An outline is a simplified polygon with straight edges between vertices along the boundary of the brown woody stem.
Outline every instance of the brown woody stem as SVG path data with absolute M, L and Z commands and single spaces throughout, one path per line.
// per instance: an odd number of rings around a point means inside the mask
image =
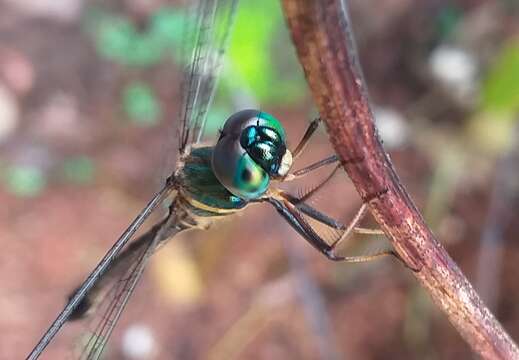
M 352 34 L 346 4 L 340 0 L 282 0 L 285 16 L 301 63 L 321 116 L 325 121 L 331 141 L 344 167 L 364 202 L 368 204 L 372 214 L 403 260 L 411 269 L 437 305 L 441 308 L 475 352 L 488 359 L 519 359 L 519 351 L 516 345 L 484 304 L 469 282 L 432 233 L 401 183 L 389 158 L 383 148 L 377 133 L 359 65 Z

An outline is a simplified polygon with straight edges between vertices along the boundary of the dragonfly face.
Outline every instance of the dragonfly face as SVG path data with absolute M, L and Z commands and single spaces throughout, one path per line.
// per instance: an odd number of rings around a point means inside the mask
M 268 188 L 271 178 L 281 178 L 287 174 L 292 164 L 292 156 L 286 145 L 286 136 L 285 131 L 280 122 L 270 114 L 256 110 L 244 110 L 234 114 L 226 121 L 212 155 L 212 167 L 215 175 L 222 185 L 231 193 L 245 200 L 257 199 L 265 193 Z

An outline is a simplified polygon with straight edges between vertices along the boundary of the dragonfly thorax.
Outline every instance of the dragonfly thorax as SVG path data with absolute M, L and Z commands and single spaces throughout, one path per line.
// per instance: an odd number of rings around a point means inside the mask
M 292 164 L 292 156 L 286 145 L 286 136 L 285 131 L 280 122 L 270 114 L 256 110 L 243 110 L 230 116 L 221 131 L 218 141 L 214 148 L 212 160 L 212 165 L 214 173 L 223 186 L 236 196 L 248 200 L 257 198 L 264 194 L 268 187 L 271 178 L 281 178 L 287 174 Z

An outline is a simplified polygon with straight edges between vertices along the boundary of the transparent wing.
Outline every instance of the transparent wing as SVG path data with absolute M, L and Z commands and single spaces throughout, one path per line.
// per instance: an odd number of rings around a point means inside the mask
M 175 226 L 166 226 L 160 223 L 143 236 L 130 244 L 126 249 L 135 249 L 130 261 L 122 261 L 120 251 L 151 212 L 171 190 L 170 185 L 166 185 L 121 237 L 93 272 L 71 297 L 67 305 L 30 354 L 28 359 L 37 359 L 65 322 L 77 311 L 81 312 L 84 305 L 88 309 L 92 296 L 99 295 L 95 300 L 105 305 L 105 310 L 96 312 L 102 314 L 93 330 L 93 334 L 83 353 L 83 358 L 92 359 L 98 358 L 145 268 L 148 259 L 155 249 L 158 243 L 180 229 Z M 237 0 L 200 0 L 193 6 L 196 22 L 186 20 L 184 49 L 192 47 L 191 58 L 186 70 L 183 88 L 183 105 L 181 109 L 179 142 L 181 154 L 186 150 L 187 145 L 199 141 L 205 124 L 206 115 L 213 97 L 219 72 L 236 10 Z M 174 216 L 170 213 L 166 220 L 171 221 Z M 155 230 L 155 234 L 150 241 L 149 237 Z
M 177 213 L 170 212 L 168 216 L 134 241 L 118 256 L 111 268 L 104 274 L 101 280 L 88 295 L 82 307 L 79 317 L 92 313 L 89 325 L 88 341 L 81 345 L 81 351 L 79 355 L 79 359 L 91 360 L 99 358 L 136 286 L 142 275 L 150 257 L 158 246 L 183 229 L 177 222 Z
M 103 275 L 106 271 L 112 267 L 114 262 L 121 250 L 126 245 L 133 235 L 151 213 L 166 197 L 172 190 L 171 184 L 167 183 L 165 187 L 151 199 L 148 204 L 135 219 L 114 244 L 87 278 L 76 290 L 70 298 L 68 303 L 47 330 L 28 356 L 29 360 L 37 359 L 60 330 L 64 323 L 70 319 L 81 304 L 88 296 L 89 292 L 95 287 L 102 283 Z
M 184 29 L 184 43 L 180 53 L 190 53 L 181 89 L 182 100 L 179 142 L 181 155 L 185 152 L 188 145 L 200 141 L 204 128 L 208 110 L 213 98 L 219 73 L 228 41 L 231 27 L 236 12 L 237 0 L 203 0 L 191 5 L 194 16 L 186 18 Z M 88 342 L 83 347 L 80 359 L 97 359 L 101 354 L 117 322 L 142 275 L 149 258 L 159 244 L 176 232 L 175 224 L 166 224 L 171 221 L 171 215 L 131 244 L 105 279 L 104 283 L 100 283 L 99 290 L 91 293 L 99 299 L 88 299 L 92 303 L 99 303 L 96 307 Z
M 229 40 L 230 31 L 235 17 L 238 0 L 208 0 L 199 2 L 195 24 L 196 28 L 187 37 L 189 43 L 193 44 L 190 62 L 185 72 L 184 87 L 184 97 L 180 115 L 181 120 L 179 149 L 181 154 L 185 152 L 188 145 L 199 142 L 203 133 L 207 117 L 207 113 L 213 99 L 224 56 Z
M 101 355 L 108 340 L 139 280 L 142 276 L 145 266 L 154 249 L 154 242 L 143 245 L 143 250 L 136 258 L 132 265 L 114 285 L 100 305 L 100 309 L 104 309 L 100 313 L 100 320 L 93 322 L 95 325 L 89 335 L 89 340 L 84 346 L 79 359 L 91 360 L 98 359 Z

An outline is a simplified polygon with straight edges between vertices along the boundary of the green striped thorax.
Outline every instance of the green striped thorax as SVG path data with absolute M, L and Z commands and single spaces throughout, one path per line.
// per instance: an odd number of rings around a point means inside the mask
M 280 122 L 270 114 L 256 110 L 244 110 L 234 114 L 228 118 L 221 132 L 217 143 L 214 148 L 212 159 L 212 167 L 215 175 L 222 185 L 231 193 L 245 200 L 250 200 L 258 198 L 266 192 L 271 178 L 281 178 L 287 174 L 292 164 L 292 156 L 286 145 L 286 133 Z

